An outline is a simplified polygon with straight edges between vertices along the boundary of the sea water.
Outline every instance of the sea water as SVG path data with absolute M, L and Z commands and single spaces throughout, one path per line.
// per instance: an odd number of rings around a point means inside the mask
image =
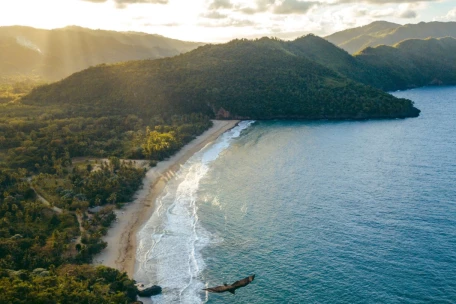
M 199 203 L 197 194 L 201 180 L 207 175 L 211 165 L 230 145 L 233 140 L 240 136 L 241 132 L 250 126 L 254 121 L 243 121 L 234 128 L 225 133 L 214 143 L 207 146 L 189 159 L 165 188 L 161 197 L 157 199 L 156 208 L 151 218 L 138 234 L 137 264 L 139 269 L 134 277 L 141 282 L 157 282 L 164 290 L 162 295 L 154 299 L 156 303 L 169 303 L 173 302 L 190 303 L 201 303 L 201 290 L 205 286 L 200 279 L 201 271 L 206 267 L 201 253 L 202 249 L 217 241 L 216 237 L 209 232 L 200 224 L 198 215 Z
M 456 87 L 418 89 L 393 93 L 397 96 L 411 99 L 422 112 L 420 117 L 411 119 L 355 121 L 270 121 L 244 122 L 192 157 L 168 185 L 156 205 L 157 210 L 139 234 L 138 269 L 135 278 L 139 281 L 163 286 L 163 295 L 152 298 L 154 303 L 447 303 L 456 303 Z M 229 283 L 255 273 L 255 282 L 232 293 L 208 294 L 202 288 Z

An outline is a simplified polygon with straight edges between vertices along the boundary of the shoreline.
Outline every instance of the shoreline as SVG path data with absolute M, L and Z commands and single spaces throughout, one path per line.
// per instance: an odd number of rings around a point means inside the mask
M 167 183 L 188 159 L 222 134 L 236 126 L 240 120 L 213 120 L 213 126 L 197 137 L 178 151 L 178 152 L 168 159 L 160 162 L 154 167 L 148 170 L 143 180 L 143 187 L 137 191 L 134 201 L 125 205 L 121 210 L 116 210 L 117 220 L 109 229 L 107 235 L 102 238 L 107 242 L 108 246 L 95 256 L 92 264 L 109 266 L 127 274 L 131 279 L 134 275 L 136 258 L 136 235 L 139 230 L 151 216 L 155 208 L 155 201 L 162 192 Z

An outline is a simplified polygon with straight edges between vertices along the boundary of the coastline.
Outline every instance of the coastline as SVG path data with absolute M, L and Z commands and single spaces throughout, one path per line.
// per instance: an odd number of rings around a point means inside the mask
M 151 216 L 155 208 L 155 201 L 159 196 L 165 187 L 167 183 L 187 160 L 194 154 L 199 151 L 209 143 L 217 139 L 220 135 L 236 126 L 240 120 L 213 120 L 213 126 L 185 146 L 173 156 L 166 160 L 160 162 L 154 167 L 148 170 L 143 181 L 143 187 L 137 192 L 135 200 L 119 210 L 116 210 L 117 220 L 109 229 L 107 235 L 102 238 L 109 244 L 102 252 L 96 255 L 93 262 L 94 265 L 103 265 L 111 267 L 127 273 L 131 279 L 135 271 L 136 251 L 136 235 L 138 231 Z

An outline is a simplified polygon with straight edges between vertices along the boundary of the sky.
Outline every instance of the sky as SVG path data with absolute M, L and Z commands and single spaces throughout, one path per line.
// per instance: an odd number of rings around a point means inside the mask
M 401 24 L 435 21 L 456 21 L 456 0 L 290 0 L 113 0 L 0 0 L 0 26 L 11 25 L 24 25 L 39 28 L 51 29 L 74 25 L 95 29 L 101 29 L 121 31 L 136 31 L 157 34 L 181 40 L 207 42 L 224 42 L 236 38 L 253 38 L 265 36 L 292 39 L 310 33 L 323 36 L 345 29 L 365 25 L 376 20 L 384 20 Z

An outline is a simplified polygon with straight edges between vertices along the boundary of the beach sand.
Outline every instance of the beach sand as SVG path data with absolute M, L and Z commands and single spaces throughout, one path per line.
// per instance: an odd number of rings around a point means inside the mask
M 240 121 L 237 120 L 213 120 L 213 126 L 184 147 L 177 153 L 166 161 L 159 162 L 156 166 L 148 171 L 143 181 L 143 187 L 138 192 L 134 201 L 126 205 L 121 209 L 116 211 L 117 216 L 117 220 L 108 231 L 107 235 L 103 238 L 109 245 L 99 254 L 95 256 L 93 264 L 98 265 L 104 265 L 126 272 L 132 279 L 135 268 L 136 244 L 136 235 L 138 231 L 153 214 L 155 201 L 161 193 L 168 182 L 185 162 L 194 154 L 199 151 L 205 146 L 216 139 L 223 133 L 232 128 Z

